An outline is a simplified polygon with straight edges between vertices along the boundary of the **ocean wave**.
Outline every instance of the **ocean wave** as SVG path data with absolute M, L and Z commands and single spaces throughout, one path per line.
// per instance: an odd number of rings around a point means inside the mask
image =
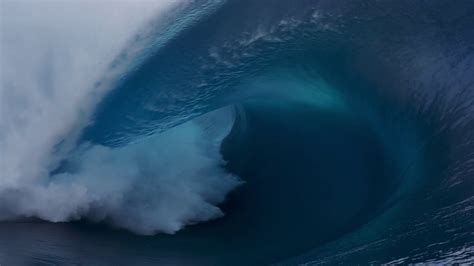
M 44 5 L 28 20 L 18 19 L 27 4 L 6 4 L 4 8 L 12 11 L 2 22 L 2 75 L 0 135 L 2 177 L 0 192 L 2 219 L 34 217 L 56 222 L 83 219 L 106 222 L 142 234 L 175 233 L 187 225 L 210 220 L 223 215 L 220 205 L 236 187 L 249 187 L 241 202 L 251 210 L 264 203 L 265 215 L 281 222 L 282 227 L 265 226 L 295 233 L 284 237 L 302 245 L 275 244 L 271 250 L 238 261 L 284 262 L 288 264 L 445 262 L 461 251 L 461 260 L 469 256 L 472 244 L 472 195 L 473 117 L 472 72 L 474 68 L 472 3 L 465 1 L 455 4 L 444 1 L 396 1 L 382 2 L 358 1 L 259 1 L 241 0 L 237 1 L 202 1 L 123 4 L 114 18 L 107 15 L 109 4 L 104 4 L 103 9 L 80 4 L 73 6 L 65 3 L 62 12 L 52 11 L 52 6 Z M 314 228 L 300 221 L 301 231 L 293 229 L 273 210 L 275 202 L 287 208 L 293 204 L 311 220 L 320 227 Z M 310 206 L 286 196 L 294 184 L 296 193 L 317 201 Z M 303 185 L 328 188 L 312 195 Z M 300 213 L 285 209 L 287 216 L 299 217 Z M 257 228 L 261 224 L 241 218 Z M 245 197 L 256 199 L 247 205 Z M 262 233 L 261 239 L 275 237 Z

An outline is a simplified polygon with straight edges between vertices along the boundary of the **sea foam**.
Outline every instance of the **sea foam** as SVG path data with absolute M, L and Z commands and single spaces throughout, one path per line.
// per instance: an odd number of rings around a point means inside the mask
M 223 213 L 215 205 L 223 200 L 227 192 L 240 183 L 237 178 L 223 171 L 218 145 L 234 120 L 230 116 L 212 130 L 202 124 L 207 119 L 217 119 L 213 114 L 164 133 L 144 139 L 127 147 L 115 148 L 83 143 L 77 147 L 76 140 L 83 128 L 89 124 L 94 108 L 112 86 L 96 86 L 110 69 L 111 65 L 150 20 L 155 19 L 184 1 L 65 1 L 61 2 L 5 1 L 1 2 L 0 49 L 1 59 L 0 82 L 0 219 L 7 220 L 29 217 L 35 217 L 54 222 L 61 222 L 84 218 L 110 222 L 117 226 L 145 234 L 160 232 L 174 233 L 187 224 L 219 217 Z M 66 160 L 68 168 L 53 175 L 52 171 Z M 232 111 L 220 111 L 221 115 Z

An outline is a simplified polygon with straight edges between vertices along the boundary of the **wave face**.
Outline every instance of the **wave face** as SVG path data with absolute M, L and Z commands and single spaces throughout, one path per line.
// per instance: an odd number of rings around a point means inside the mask
M 1 153 L 0 220 L 11 221 L 38 219 L 54 222 L 77 221 L 71 224 L 5 223 L 0 226 L 0 262 L 23 263 L 46 261 L 54 263 L 114 263 L 219 265 L 286 264 L 473 263 L 473 249 L 474 97 L 472 87 L 474 83 L 474 2 L 429 1 L 263 0 L 198 0 L 127 3 L 12 3 L 2 3 L 0 149 Z M 53 248 L 35 249 L 29 234 L 45 239 Z M 156 235 L 148 238 L 101 227 L 107 224 L 142 235 Z M 77 250 L 76 244 L 100 241 L 101 245 Z M 19 232 L 14 245 L 5 240 L 10 232 Z

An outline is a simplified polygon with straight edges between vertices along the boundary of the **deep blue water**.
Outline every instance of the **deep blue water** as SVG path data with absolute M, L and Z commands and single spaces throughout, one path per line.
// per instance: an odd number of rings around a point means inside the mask
M 8 265 L 221 265 L 313 264 L 452 263 L 474 263 L 474 257 L 474 167 L 474 94 L 474 1 L 367 1 L 323 0 L 317 1 L 237 0 L 233 1 L 198 1 L 178 15 L 184 18 L 208 7 L 206 14 L 179 31 L 162 45 L 159 33 L 156 38 L 159 47 L 144 54 L 145 60 L 117 82 L 115 87 L 101 102 L 94 114 L 94 123 L 82 132 L 81 141 L 113 148 L 124 147 L 145 136 L 156 136 L 170 129 L 181 130 L 183 123 L 228 105 L 235 113 L 232 129 L 219 147 L 224 161 L 220 167 L 245 182 L 231 192 L 220 206 L 226 215 L 216 220 L 191 225 L 172 235 L 140 236 L 109 225 L 106 219 L 98 224 L 85 219 L 71 223 L 54 224 L 43 222 L 4 223 L 0 227 L 0 261 Z M 76 170 L 67 159 L 54 172 L 58 173 Z

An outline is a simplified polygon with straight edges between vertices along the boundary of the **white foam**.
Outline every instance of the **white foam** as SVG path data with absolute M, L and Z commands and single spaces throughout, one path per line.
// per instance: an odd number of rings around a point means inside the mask
M 71 163 L 76 166 L 77 170 L 51 177 L 50 172 L 65 153 L 55 151 L 57 144 L 69 139 L 84 126 L 94 106 L 109 88 L 93 85 L 106 74 L 111 63 L 146 21 L 168 10 L 181 1 L 163 0 L 151 1 L 0 1 L 0 21 L 0 68 L 0 219 L 35 216 L 51 221 L 67 221 L 85 216 L 97 219 L 108 219 L 117 225 L 142 233 L 165 232 L 173 233 L 186 224 L 205 220 L 219 216 L 221 212 L 214 204 L 221 201 L 226 193 L 238 183 L 235 178 L 223 172 L 219 153 L 210 149 L 204 156 L 197 141 L 206 134 L 194 121 L 178 129 L 124 148 L 114 149 L 101 146 L 82 146 L 73 156 Z M 60 147 L 72 148 L 71 144 Z M 216 142 L 216 137 L 207 139 Z

